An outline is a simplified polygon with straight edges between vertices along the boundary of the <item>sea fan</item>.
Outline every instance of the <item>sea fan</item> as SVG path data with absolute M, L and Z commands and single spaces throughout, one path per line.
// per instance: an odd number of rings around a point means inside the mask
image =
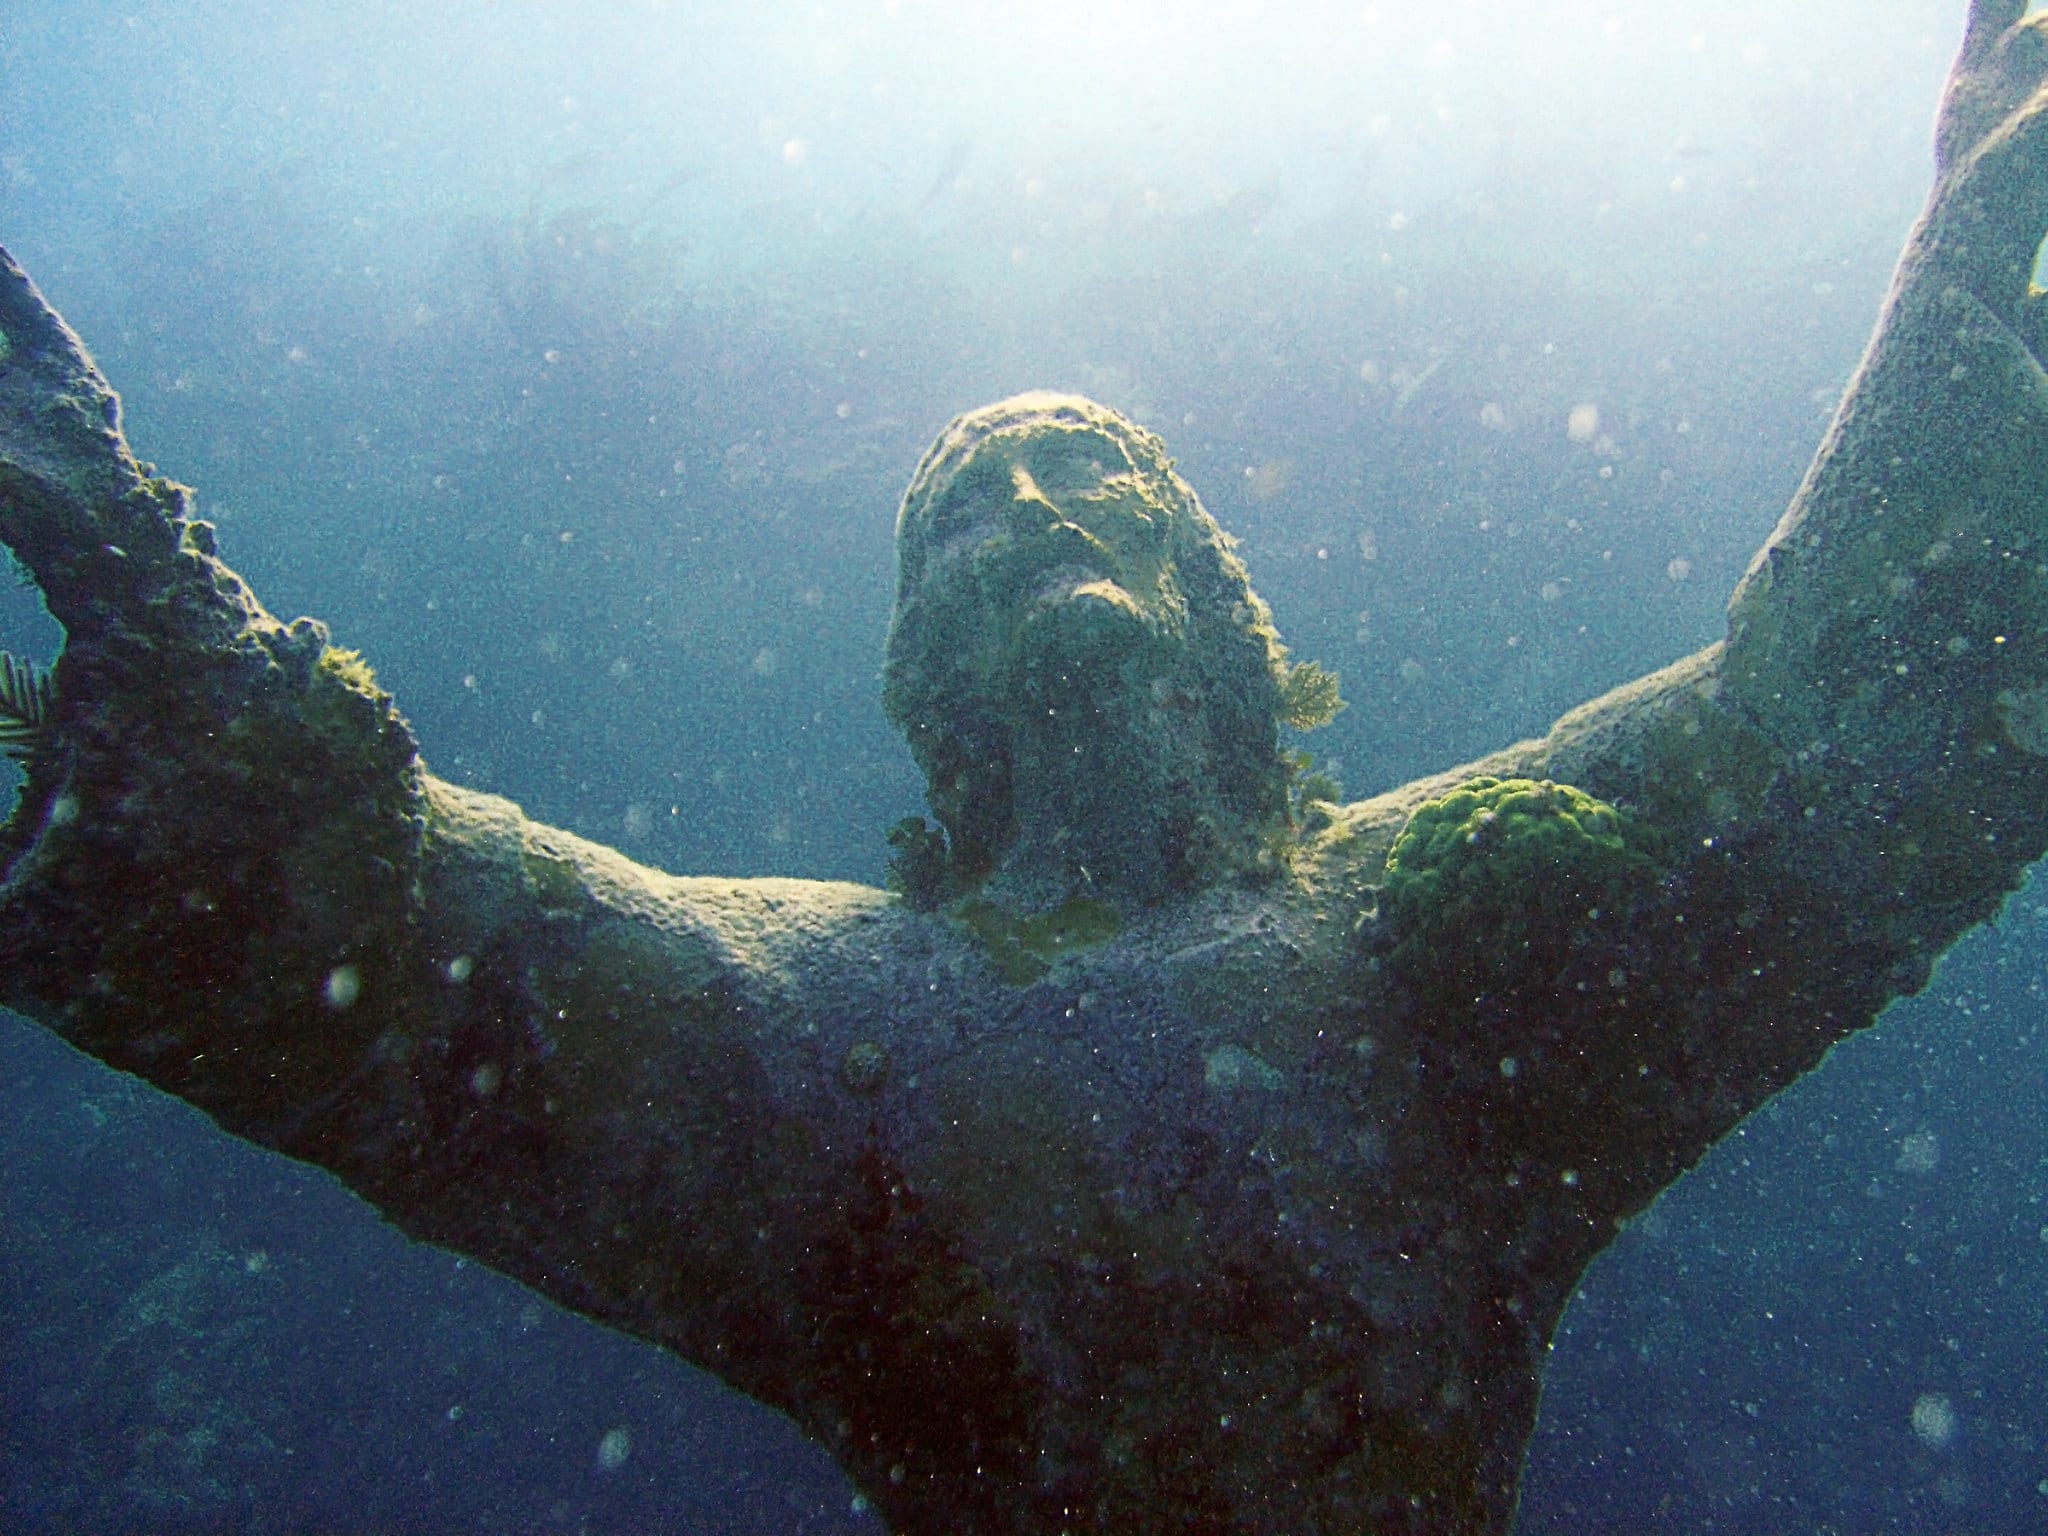
M 0 650 L 0 752 L 17 759 L 25 759 L 36 751 L 45 735 L 54 706 L 54 691 L 50 672 Z

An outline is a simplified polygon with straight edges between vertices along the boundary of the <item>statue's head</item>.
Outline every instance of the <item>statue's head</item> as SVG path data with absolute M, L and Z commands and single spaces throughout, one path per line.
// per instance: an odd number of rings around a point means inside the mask
M 1230 541 L 1166 458 L 1161 441 L 1114 411 L 1078 396 L 1034 392 L 956 418 L 924 458 L 906 494 L 897 525 L 900 585 L 887 648 L 884 703 L 927 777 L 930 802 L 951 841 L 954 871 L 1032 903 L 1091 888 L 1150 901 L 1230 873 L 1271 866 L 1287 831 L 1287 772 L 1277 735 L 1294 671 Z

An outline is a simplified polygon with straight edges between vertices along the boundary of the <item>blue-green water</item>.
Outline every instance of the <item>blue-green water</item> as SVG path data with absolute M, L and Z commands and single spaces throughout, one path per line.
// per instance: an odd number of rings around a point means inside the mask
M 123 396 L 136 449 L 199 490 L 228 558 L 279 614 L 317 613 L 377 664 L 439 770 L 673 871 L 881 878 L 887 825 L 921 808 L 916 774 L 877 705 L 896 498 L 923 448 L 952 413 L 1027 386 L 1081 389 L 1153 426 L 1243 551 L 1295 651 L 1340 669 L 1354 706 L 1314 743 L 1360 795 L 1541 729 L 1562 709 L 1714 638 L 1727 590 L 1789 496 L 1859 350 L 1928 174 L 1931 107 L 1963 17 L 1960 4 L 1377 6 L 697 6 L 14 3 L 0 19 L 0 235 L 87 339 Z M 11 1530 L 828 1530 L 852 1521 L 850 1489 L 771 1423 L 662 1357 L 560 1318 L 510 1286 L 401 1244 L 319 1179 L 219 1140 L 192 1116 L 10 1024 L 0 1229 L 0 1525 Z M 2037 1384 L 2048 1284 L 2037 912 L 2024 898 L 2006 925 L 1718 1152 L 1598 1265 L 1560 1340 L 1525 1499 L 1524 1531 L 2032 1530 L 2048 1513 L 2048 1395 Z M 47 654 L 55 641 L 27 593 L 9 593 L 0 645 Z

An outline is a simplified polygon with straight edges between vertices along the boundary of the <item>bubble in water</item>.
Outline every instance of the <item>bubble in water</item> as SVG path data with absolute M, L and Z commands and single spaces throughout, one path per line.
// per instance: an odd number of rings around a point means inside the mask
M 1929 1393 L 1916 1398 L 1909 1417 L 1913 1432 L 1922 1443 L 1934 1449 L 1946 1447 L 1955 1437 L 1959 1424 L 1958 1417 L 1949 1398 L 1945 1394 Z
M 360 978 L 356 967 L 348 964 L 334 968 L 327 976 L 324 987 L 324 997 L 329 1006 L 338 1010 L 347 1008 L 355 1002 L 360 992 Z
M 628 1459 L 631 1449 L 629 1432 L 624 1427 L 614 1427 L 606 1432 L 600 1440 L 597 1453 L 597 1463 L 601 1471 L 610 1472 L 618 1470 Z
M 1932 1173 L 1939 1165 L 1941 1153 L 1939 1139 L 1935 1132 L 1923 1129 L 1908 1135 L 1903 1140 L 1894 1166 L 1901 1172 L 1919 1174 Z
M 1599 432 L 1600 416 L 1598 405 L 1591 403 L 1584 403 L 1572 408 L 1567 419 L 1567 435 L 1572 442 L 1592 443 Z

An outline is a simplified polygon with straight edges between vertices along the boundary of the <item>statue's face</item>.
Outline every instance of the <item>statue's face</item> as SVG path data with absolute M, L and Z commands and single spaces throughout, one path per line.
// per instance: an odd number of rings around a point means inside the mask
M 977 608 L 984 660 L 1036 691 L 1107 682 L 1106 669 L 1119 668 L 1180 634 L 1182 619 L 1170 548 L 1174 502 L 1170 487 L 1134 460 L 1128 446 L 1109 432 L 1088 428 L 997 435 L 981 444 L 930 508 L 925 582 Z
M 1249 868 L 1286 818 L 1285 769 L 1275 747 L 1278 642 L 1223 534 L 1175 472 L 1159 440 L 1108 408 L 1075 396 L 1031 393 L 955 418 L 921 464 L 899 513 L 899 591 L 885 671 L 884 706 L 909 739 L 962 870 L 976 878 L 992 870 L 1035 900 L 1081 880 L 1126 889 L 1146 900 L 1230 868 Z

